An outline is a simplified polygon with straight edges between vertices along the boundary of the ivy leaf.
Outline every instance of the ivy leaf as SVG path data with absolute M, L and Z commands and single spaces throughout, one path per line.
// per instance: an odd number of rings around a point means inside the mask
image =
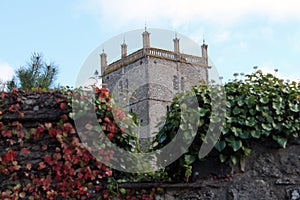
M 119 190 L 120 194 L 125 195 L 126 193 L 126 189 L 124 188 L 120 188 Z
M 186 164 L 188 165 L 192 164 L 195 160 L 196 158 L 196 156 L 192 155 L 185 155 L 184 158 Z
M 272 125 L 270 124 L 264 124 L 263 122 L 262 127 L 263 129 L 267 131 L 271 131 L 272 129 Z
M 242 143 L 241 140 L 235 140 L 231 142 L 230 141 L 229 146 L 233 147 L 232 148 L 235 152 L 241 148 L 242 147 Z
M 246 124 L 246 126 L 252 127 L 256 125 L 256 121 L 254 117 L 248 117 L 245 124 Z
M 220 161 L 223 163 L 227 160 L 227 156 L 222 154 L 220 154 L 219 157 Z
M 244 152 L 246 156 L 250 156 L 251 150 L 251 149 L 243 146 L 242 149 Z
M 220 153 L 226 146 L 226 142 L 224 141 L 218 141 L 215 146 L 215 147 Z
M 295 112 L 299 112 L 300 110 L 300 106 L 298 104 L 294 104 L 290 102 L 289 101 L 289 106 L 291 111 Z
M 257 139 L 260 138 L 261 134 L 260 132 L 256 130 L 252 130 L 250 133 L 252 137 Z
M 275 135 L 272 136 L 272 137 L 281 147 L 285 148 L 287 143 L 287 138 L 285 138 Z
M 232 111 L 234 115 L 239 115 L 237 114 L 241 113 L 242 109 L 238 108 L 239 107 L 234 107 L 233 111 Z
M 267 97 L 262 97 L 261 99 L 260 97 L 260 102 L 264 104 L 267 104 L 269 102 L 269 98 Z
M 233 165 L 237 165 L 238 163 L 238 158 L 236 156 L 232 155 L 231 154 L 230 159 L 233 164 Z

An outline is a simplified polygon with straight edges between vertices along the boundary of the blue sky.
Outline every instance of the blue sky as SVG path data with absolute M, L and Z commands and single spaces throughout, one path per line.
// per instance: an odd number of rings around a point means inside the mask
M 73 85 L 82 65 L 92 51 L 105 41 L 119 34 L 144 27 L 145 21 L 149 28 L 165 29 L 180 33 L 201 44 L 204 35 L 208 48 L 209 56 L 217 68 L 220 75 L 226 80 L 231 79 L 234 72 L 243 73 L 253 72 L 252 66 L 257 66 L 264 71 L 273 73 L 273 69 L 279 68 L 278 77 L 294 80 L 300 79 L 300 16 L 299 11 L 300 1 L 294 0 L 281 1 L 277 0 L 229 0 L 225 1 L 215 0 L 206 1 L 202 0 L 154 0 L 150 1 L 146 0 L 66 0 L 62 1 L 54 0 L 46 0 L 42 1 L 32 0 L 20 1 L 2 0 L 0 4 L 0 79 L 7 80 L 12 76 L 13 70 L 26 64 L 33 52 L 41 52 L 47 62 L 55 62 L 59 67 L 60 71 L 57 83 L 61 85 Z

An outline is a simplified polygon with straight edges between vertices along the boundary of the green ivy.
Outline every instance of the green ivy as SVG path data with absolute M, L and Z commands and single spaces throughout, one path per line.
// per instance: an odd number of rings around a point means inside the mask
M 218 155 L 221 162 L 230 162 L 235 165 L 238 164 L 240 159 L 251 154 L 251 149 L 250 141 L 262 141 L 272 140 L 276 142 L 279 147 L 285 148 L 289 139 L 293 137 L 298 137 L 300 130 L 300 84 L 296 82 L 289 83 L 270 74 L 264 74 L 259 70 L 254 73 L 245 76 L 244 80 L 236 80 L 229 82 L 224 85 L 224 89 L 226 94 L 226 106 L 225 119 L 221 130 L 221 134 L 211 154 Z M 203 143 L 207 143 L 205 135 L 208 131 L 210 122 L 221 120 L 221 115 L 212 117 L 212 98 L 217 98 L 218 95 L 223 95 L 216 92 L 217 85 L 200 85 L 193 88 L 199 103 L 199 125 L 196 138 L 190 147 L 187 153 L 166 169 L 171 177 L 176 178 L 183 174 L 187 182 L 190 175 L 191 166 L 198 154 L 200 147 Z M 180 120 L 180 110 L 177 103 L 184 94 L 175 98 L 167 115 L 166 123 L 160 130 L 153 141 L 154 149 L 161 148 L 170 142 L 175 136 L 178 129 Z

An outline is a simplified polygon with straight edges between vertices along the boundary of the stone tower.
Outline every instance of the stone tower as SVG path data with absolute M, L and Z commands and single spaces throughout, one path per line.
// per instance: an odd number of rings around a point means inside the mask
M 180 41 L 177 36 L 173 39 L 174 45 L 174 51 L 172 51 L 151 47 L 150 42 L 150 33 L 145 29 L 142 36 L 143 47 L 140 49 L 128 55 L 127 54 L 127 46 L 124 40 L 121 46 L 121 58 L 113 63 L 107 64 L 107 56 L 103 51 L 100 55 L 101 62 L 102 81 L 105 85 L 113 93 L 117 100 L 119 105 L 128 111 L 136 113 L 141 126 L 138 131 L 141 138 L 145 138 L 152 137 L 157 130 L 156 125 L 164 117 L 175 94 L 189 90 L 192 86 L 197 85 L 202 81 L 208 81 L 208 61 L 207 46 L 203 41 L 202 50 L 202 56 L 184 54 L 180 52 Z

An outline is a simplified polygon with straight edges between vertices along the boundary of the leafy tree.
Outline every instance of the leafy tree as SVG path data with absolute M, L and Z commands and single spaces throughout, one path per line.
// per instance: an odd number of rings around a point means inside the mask
M 29 89 L 37 87 L 44 88 L 50 88 L 53 84 L 58 74 L 58 66 L 53 63 L 47 64 L 43 59 L 43 57 L 41 53 L 33 53 L 31 57 L 29 62 L 24 66 L 21 67 L 15 71 L 15 75 L 11 80 L 6 83 L 7 85 L 8 90 L 12 90 L 15 87 L 22 89 Z

